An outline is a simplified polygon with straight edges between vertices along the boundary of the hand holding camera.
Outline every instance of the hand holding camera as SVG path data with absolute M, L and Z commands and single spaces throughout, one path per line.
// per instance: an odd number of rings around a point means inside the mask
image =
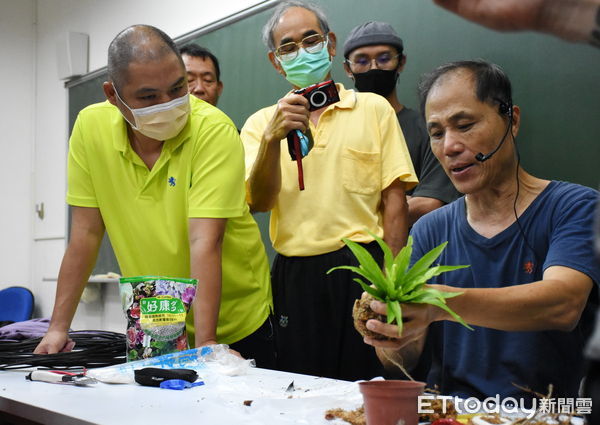
M 272 143 L 279 144 L 281 140 L 285 138 L 289 132 L 295 129 L 305 130 L 308 126 L 309 118 L 308 104 L 307 100 L 300 96 L 288 94 L 278 101 L 276 110 L 269 124 L 265 130 L 264 138 L 267 143 Z
M 311 112 L 315 110 L 323 108 L 340 100 L 337 89 L 332 79 L 324 82 L 319 83 L 294 91 L 294 94 L 301 95 L 307 99 L 308 103 L 308 110 Z M 304 133 L 299 130 L 292 130 L 287 134 L 288 148 L 291 159 L 297 161 L 298 171 L 299 189 L 304 190 L 302 158 L 307 155 L 314 145 L 314 141 L 312 135 L 308 126 Z

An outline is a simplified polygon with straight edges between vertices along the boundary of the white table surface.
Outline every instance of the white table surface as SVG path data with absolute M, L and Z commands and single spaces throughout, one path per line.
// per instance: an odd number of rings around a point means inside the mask
M 172 425 L 207 424 L 211 425 L 240 424 L 272 425 L 285 424 L 347 424 L 342 421 L 328 421 L 324 419 L 325 410 L 332 408 L 354 409 L 363 403 L 356 383 L 274 371 L 252 367 L 246 375 L 234 377 L 224 376 L 206 376 L 206 385 L 191 388 L 180 391 L 141 386 L 136 384 L 106 384 L 100 382 L 92 386 L 82 387 L 71 385 L 29 381 L 25 379 L 27 371 L 0 371 L 0 411 L 43 424 L 99 424 L 114 425 L 157 424 Z M 286 389 L 293 380 L 296 391 L 286 394 Z M 244 400 L 254 400 L 250 406 L 244 406 Z

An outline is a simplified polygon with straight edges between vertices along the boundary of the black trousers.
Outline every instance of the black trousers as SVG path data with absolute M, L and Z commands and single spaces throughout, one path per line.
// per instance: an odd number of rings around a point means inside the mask
M 256 366 L 261 368 L 276 369 L 276 361 L 273 319 L 270 315 L 261 326 L 261 327 L 248 336 L 236 342 L 228 345 L 230 348 L 237 351 L 245 358 L 250 358 L 255 359 Z
M 277 255 L 273 264 L 272 278 L 276 325 L 277 369 L 286 371 L 347 380 L 369 379 L 383 375 L 383 368 L 376 355 L 374 348 L 364 343 L 359 333 L 354 329 L 352 315 L 353 302 L 362 295 L 362 287 L 351 279 L 358 276 L 348 270 L 337 270 L 328 275 L 327 271 L 333 267 L 341 265 L 358 265 L 354 255 L 345 247 L 337 251 L 321 255 L 308 257 L 288 257 Z M 377 242 L 365 246 L 375 257 L 380 264 L 383 256 Z

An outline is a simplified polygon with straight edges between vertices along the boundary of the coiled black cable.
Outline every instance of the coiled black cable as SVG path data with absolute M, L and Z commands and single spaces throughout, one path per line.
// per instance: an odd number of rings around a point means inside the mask
M 124 334 L 106 331 L 95 330 L 69 331 L 69 337 L 76 343 L 72 351 L 53 354 L 32 354 L 42 338 L 33 338 L 20 341 L 0 340 L 0 370 L 18 369 L 32 367 L 45 367 L 53 369 L 65 369 L 78 367 L 93 368 L 108 366 L 125 362 L 126 338 Z

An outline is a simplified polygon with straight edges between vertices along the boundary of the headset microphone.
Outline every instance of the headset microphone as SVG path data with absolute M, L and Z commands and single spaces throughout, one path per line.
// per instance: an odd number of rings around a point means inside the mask
M 506 132 L 503 138 L 502 138 L 500 142 L 494 150 L 487 154 L 484 154 L 480 152 L 476 154 L 475 159 L 480 162 L 484 162 L 491 158 L 501 147 L 504 142 L 506 138 L 507 133 Z
M 503 102 L 499 102 L 499 113 L 503 115 L 508 115 L 509 119 L 507 127 L 503 137 L 494 150 L 487 154 L 484 154 L 480 152 L 475 155 L 475 159 L 480 162 L 484 162 L 491 158 L 496 152 L 500 149 L 504 142 L 512 125 L 513 110 L 511 102 L 507 103 Z

